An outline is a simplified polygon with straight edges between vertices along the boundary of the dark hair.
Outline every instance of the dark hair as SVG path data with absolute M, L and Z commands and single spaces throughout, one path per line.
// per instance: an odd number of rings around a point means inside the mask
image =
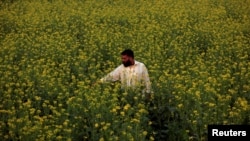
M 134 58 L 134 54 L 132 50 L 131 49 L 127 49 L 125 50 L 120 54 L 122 55 L 126 55 L 130 57 Z

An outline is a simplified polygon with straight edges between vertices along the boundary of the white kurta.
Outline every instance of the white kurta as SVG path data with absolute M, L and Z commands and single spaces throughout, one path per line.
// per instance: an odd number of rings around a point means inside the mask
M 113 82 L 117 81 L 121 81 L 121 84 L 122 88 L 134 88 L 142 86 L 144 87 L 143 92 L 150 93 L 151 89 L 151 83 L 149 78 L 148 71 L 146 67 L 143 63 L 136 61 L 135 60 L 135 64 L 132 66 L 126 67 L 122 64 L 119 66 L 114 70 L 107 75 L 101 79 L 101 82 L 106 82 L 110 81 Z

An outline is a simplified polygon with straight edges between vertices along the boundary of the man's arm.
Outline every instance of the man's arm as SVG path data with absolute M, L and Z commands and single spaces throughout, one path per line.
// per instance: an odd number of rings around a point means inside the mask
M 91 85 L 94 86 L 98 84 L 108 82 L 112 82 L 120 80 L 120 66 L 118 67 L 114 70 L 105 76 L 100 79 Z
M 118 67 L 114 70 L 99 80 L 100 83 L 109 82 L 114 82 L 120 80 L 120 76 L 121 66 Z

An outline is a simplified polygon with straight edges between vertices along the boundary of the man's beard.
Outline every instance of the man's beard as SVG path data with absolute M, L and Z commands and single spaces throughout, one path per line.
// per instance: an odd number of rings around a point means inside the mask
M 122 62 L 125 67 L 131 66 L 132 64 L 132 62 L 128 60 L 129 61 L 123 62 Z

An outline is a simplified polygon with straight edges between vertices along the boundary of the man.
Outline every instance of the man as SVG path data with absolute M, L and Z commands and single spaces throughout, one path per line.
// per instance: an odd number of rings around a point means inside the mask
M 122 89 L 133 89 L 142 88 L 142 94 L 145 94 L 147 99 L 150 97 L 151 89 L 151 83 L 149 77 L 148 71 L 145 65 L 142 63 L 134 59 L 134 54 L 132 50 L 130 49 L 125 49 L 121 54 L 121 56 L 122 64 L 115 69 L 107 75 L 99 80 L 102 83 L 107 82 L 111 82 L 120 81 Z

